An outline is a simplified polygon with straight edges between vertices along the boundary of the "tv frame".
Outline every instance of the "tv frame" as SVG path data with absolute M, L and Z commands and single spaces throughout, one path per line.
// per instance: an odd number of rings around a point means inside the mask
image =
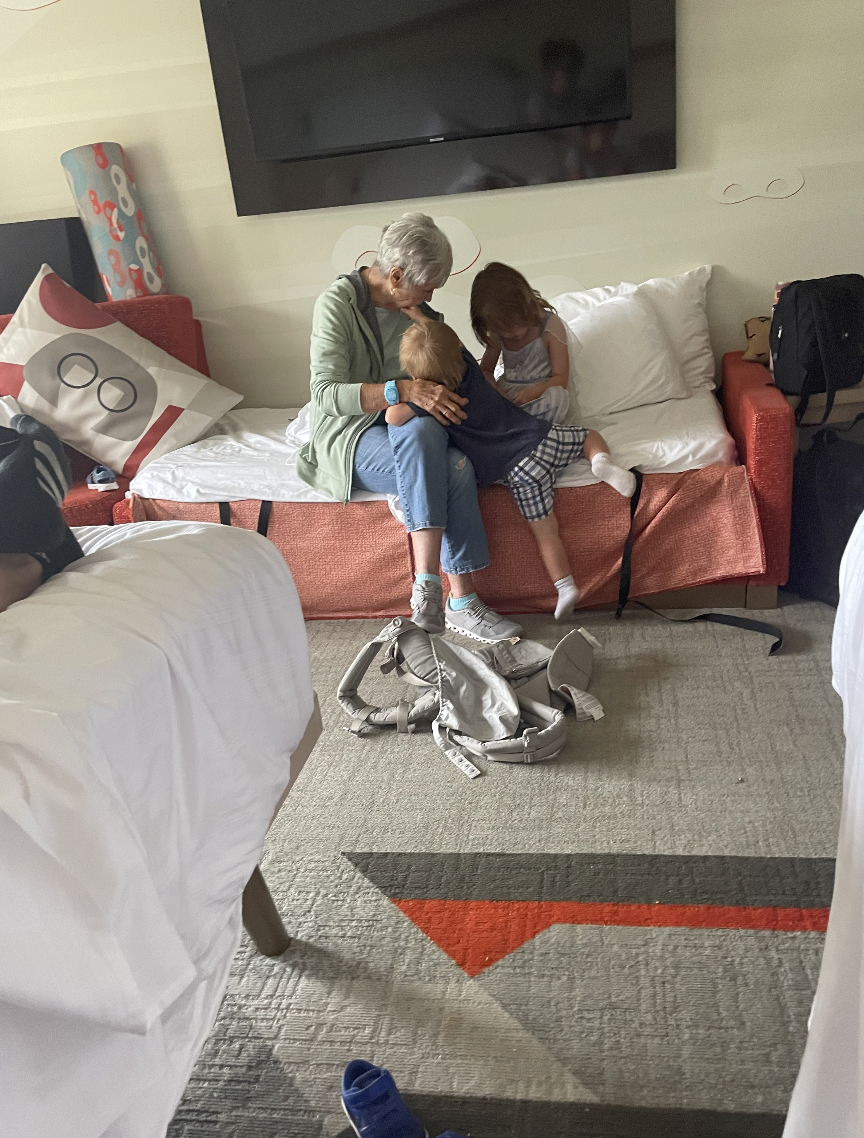
M 429 150 L 448 150 L 447 159 L 460 158 L 454 148 L 462 148 L 466 156 L 480 140 L 473 138 L 371 150 L 363 153 L 292 160 L 259 161 L 256 156 L 247 113 L 240 69 L 233 44 L 231 18 L 226 0 L 200 0 L 223 134 L 238 217 L 434 196 L 448 193 L 424 185 L 424 169 Z M 675 138 L 675 43 L 674 36 L 652 60 L 650 52 L 641 60 L 647 79 L 642 83 L 631 83 L 631 117 L 637 120 L 646 100 L 654 100 L 661 113 L 655 128 L 666 137 Z M 364 193 L 362 178 L 371 163 L 398 149 L 403 177 L 399 190 L 388 196 Z M 675 0 L 630 0 L 631 28 L 650 16 L 675 28 Z M 556 134 L 554 129 L 494 135 L 495 144 L 516 156 L 533 135 Z M 675 168 L 674 143 L 670 150 L 637 172 Z M 534 181 L 517 184 L 513 189 L 536 184 L 563 184 L 567 179 L 544 179 L 542 183 Z M 503 188 L 498 184 L 474 187 L 469 193 Z

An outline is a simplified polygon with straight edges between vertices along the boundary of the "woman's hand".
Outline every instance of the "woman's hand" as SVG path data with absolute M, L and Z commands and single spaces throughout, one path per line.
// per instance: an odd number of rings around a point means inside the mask
M 468 417 L 461 408 L 468 403 L 468 399 L 460 396 L 445 386 L 420 379 L 398 380 L 397 383 L 400 393 L 400 402 L 412 402 L 435 417 L 443 425 L 455 425 Z

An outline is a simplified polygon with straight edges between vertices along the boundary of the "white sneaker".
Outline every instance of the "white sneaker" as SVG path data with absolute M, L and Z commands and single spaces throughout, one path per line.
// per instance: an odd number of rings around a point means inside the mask
M 477 598 L 463 609 L 455 610 L 447 605 L 445 622 L 448 629 L 486 643 L 492 643 L 520 636 L 523 630 L 519 624 L 498 614 Z

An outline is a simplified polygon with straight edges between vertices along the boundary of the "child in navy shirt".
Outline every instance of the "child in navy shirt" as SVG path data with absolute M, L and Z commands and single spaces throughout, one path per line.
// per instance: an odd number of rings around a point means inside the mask
M 463 348 L 455 332 L 444 324 L 421 317 L 404 332 L 400 346 L 400 363 L 410 377 L 440 383 L 466 399 L 464 421 L 446 425 L 452 443 L 471 460 L 479 487 L 502 481 L 511 489 L 518 508 L 534 533 L 544 563 L 559 594 L 554 616 L 560 621 L 571 615 L 579 598 L 553 510 L 555 478 L 566 466 L 583 456 L 590 461 L 594 474 L 627 498 L 635 491 L 635 476 L 612 462 L 606 443 L 597 431 L 537 419 L 508 400 L 486 379 L 475 359 Z M 428 414 L 412 403 L 392 405 L 385 413 L 387 424 L 400 426 L 413 416 Z

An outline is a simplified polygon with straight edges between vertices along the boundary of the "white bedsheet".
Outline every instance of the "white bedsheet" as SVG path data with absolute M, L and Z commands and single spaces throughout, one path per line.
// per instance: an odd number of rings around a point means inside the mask
M 832 649 L 833 683 L 842 700 L 846 741 L 843 798 L 832 904 L 808 1038 L 785 1125 L 783 1138 L 859 1138 L 864 1132 L 864 514 L 853 531 L 841 564 L 840 600 L 835 623 Z
M 228 412 L 214 427 L 205 439 L 153 460 L 132 480 L 131 489 L 143 497 L 189 502 L 233 501 L 247 499 L 296 502 L 332 500 L 302 482 L 296 472 L 296 454 L 308 437 L 308 406 L 300 410 L 253 409 Z M 718 463 L 728 464 L 736 462 L 735 446 L 725 427 L 720 407 L 712 392 L 700 390 L 685 399 L 678 399 L 604 416 L 583 424 L 602 432 L 619 464 L 638 468 L 645 473 L 674 473 Z M 571 464 L 558 481 L 559 486 L 592 485 L 598 481 L 585 460 Z M 385 496 L 355 491 L 352 501 L 381 499 Z
M 275 546 L 248 531 L 198 523 L 169 522 L 75 530 L 87 556 L 0 616 L 0 991 L 0 1132 L 13 1138 L 157 1138 L 163 1136 L 217 1010 L 240 932 L 240 895 L 258 858 L 275 804 L 289 779 L 290 759 L 314 709 L 304 623 L 290 573 Z

